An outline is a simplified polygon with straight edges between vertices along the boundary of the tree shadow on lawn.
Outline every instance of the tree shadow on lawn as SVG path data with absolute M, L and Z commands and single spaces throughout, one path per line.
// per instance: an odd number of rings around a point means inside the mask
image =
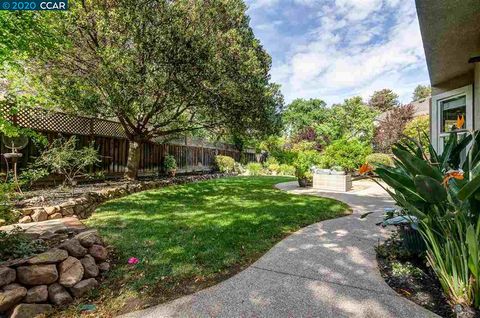
M 289 234 L 309 224 L 346 214 L 348 209 L 346 205 L 335 200 L 293 195 L 272 188 L 273 184 L 292 179 L 280 178 L 253 178 L 246 185 L 244 181 L 235 179 L 219 180 L 144 192 L 109 202 L 102 206 L 87 223 L 99 229 L 106 241 L 114 247 L 119 264 L 111 271 L 108 288 L 120 293 L 126 289 L 141 293 L 143 300 L 139 303 L 150 305 L 172 299 L 212 285 L 236 273 L 256 260 L 273 246 L 277 242 Z M 129 257 L 138 257 L 141 261 L 137 266 L 129 266 L 125 263 Z M 128 306 L 127 310 L 136 309 Z

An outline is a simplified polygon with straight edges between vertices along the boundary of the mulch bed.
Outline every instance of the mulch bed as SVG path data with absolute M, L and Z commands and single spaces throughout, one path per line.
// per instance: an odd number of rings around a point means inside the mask
M 449 305 L 441 287 L 432 270 L 420 262 L 414 262 L 402 260 L 395 260 L 383 258 L 377 255 L 377 259 L 380 271 L 387 284 L 398 293 L 419 305 L 433 312 L 442 317 L 452 318 L 456 316 Z M 393 262 L 398 262 L 406 266 L 412 265 L 418 269 L 417 275 L 407 275 L 397 276 L 393 274 Z

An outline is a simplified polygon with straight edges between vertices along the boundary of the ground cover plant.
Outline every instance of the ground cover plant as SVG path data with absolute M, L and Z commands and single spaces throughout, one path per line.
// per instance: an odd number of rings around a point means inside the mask
M 291 195 L 274 188 L 274 184 L 295 180 L 290 177 L 232 177 L 144 192 L 111 201 L 100 207 L 92 217 L 86 221 L 88 225 L 97 228 L 116 253 L 118 264 L 111 271 L 98 300 L 96 316 L 115 314 L 144 305 L 151 305 L 183 295 L 213 284 L 237 272 L 257 259 L 285 236 L 309 224 L 347 214 L 348 209 L 346 205 L 335 200 L 306 196 Z M 140 262 L 135 265 L 126 264 L 130 257 L 136 257 Z

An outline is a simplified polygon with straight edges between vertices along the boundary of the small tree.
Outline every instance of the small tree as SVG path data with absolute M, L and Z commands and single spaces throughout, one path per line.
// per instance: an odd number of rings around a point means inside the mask
M 414 90 L 412 98 L 412 101 L 418 101 L 422 100 L 431 96 L 431 87 L 426 85 L 418 85 Z
M 384 112 L 392 109 L 397 106 L 399 106 L 398 95 L 389 89 L 383 89 L 379 91 L 375 91 L 368 102 L 369 106 L 381 112 Z
M 77 138 L 74 135 L 67 140 L 59 139 L 54 140 L 51 144 L 39 157 L 35 163 L 35 165 L 46 167 L 49 171 L 64 176 L 64 184 L 67 184 L 73 187 L 77 185 L 77 180 L 80 178 L 89 176 L 88 169 L 93 165 L 100 162 L 99 156 L 97 150 L 94 148 L 93 143 L 89 146 L 77 149 Z
M 376 127 L 373 142 L 375 150 L 379 152 L 386 153 L 391 153 L 391 146 L 402 138 L 403 131 L 407 123 L 412 120 L 415 109 L 413 105 L 409 104 L 399 107 L 397 107 L 388 112 L 384 118 L 380 122 L 380 124 Z

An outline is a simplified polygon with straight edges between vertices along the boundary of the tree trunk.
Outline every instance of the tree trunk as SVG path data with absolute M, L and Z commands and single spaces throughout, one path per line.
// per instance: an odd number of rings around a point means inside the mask
M 125 178 L 131 180 L 136 180 L 138 176 L 138 174 L 140 159 L 141 143 L 136 141 L 129 141 L 129 147 L 128 154 L 127 165 L 125 173 Z

